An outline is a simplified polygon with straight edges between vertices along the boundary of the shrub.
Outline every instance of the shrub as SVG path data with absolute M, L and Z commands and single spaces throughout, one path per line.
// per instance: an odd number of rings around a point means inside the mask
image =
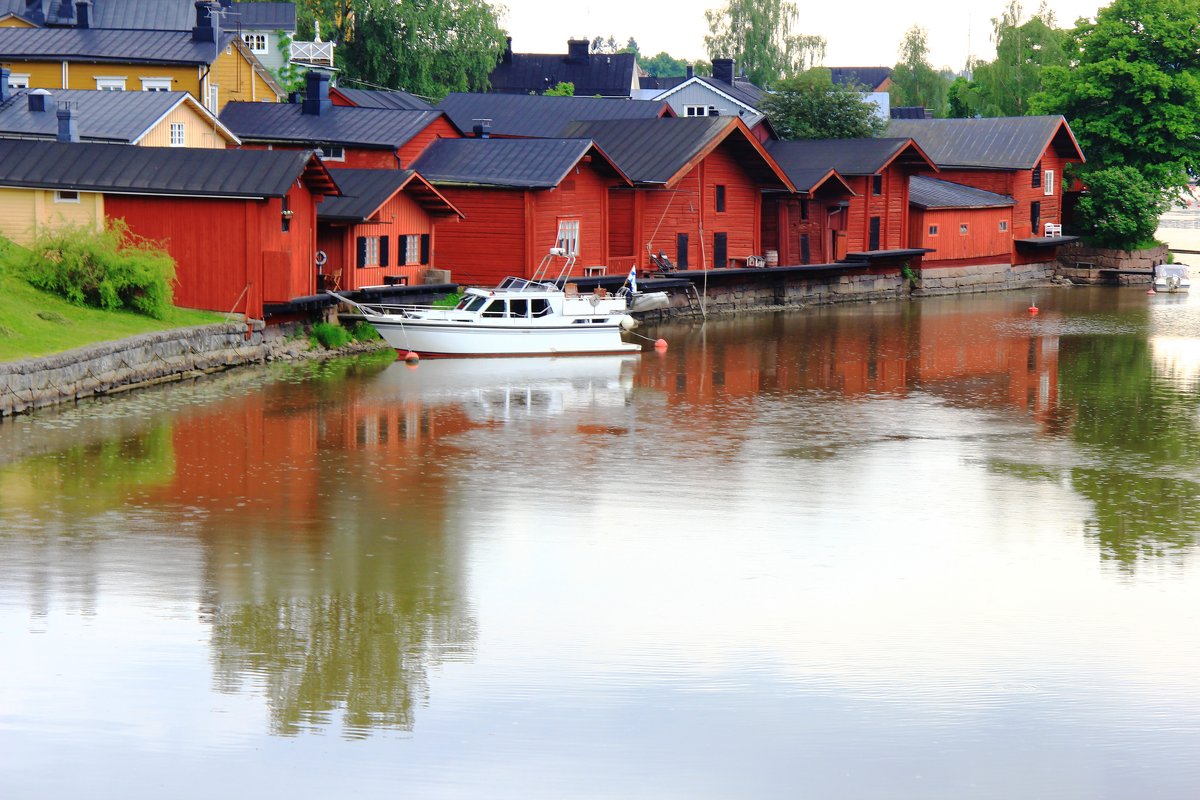
M 337 349 L 345 346 L 351 342 L 351 333 L 339 325 L 324 322 L 320 322 L 313 325 L 312 336 L 319 344 L 327 349 Z
M 115 220 L 102 230 L 83 227 L 63 227 L 39 235 L 28 250 L 18 254 L 14 260 L 15 271 L 32 286 L 64 297 L 73 304 L 92 306 L 108 310 L 127 309 L 158 319 L 164 318 L 172 307 L 175 263 L 158 244 L 132 234 L 122 220 Z
M 1133 167 L 1112 167 L 1088 172 L 1082 176 L 1087 188 L 1080 197 L 1076 209 L 1077 219 L 1086 237 L 1097 246 L 1118 249 L 1136 249 L 1153 240 L 1157 230 L 1159 218 L 1168 205 L 1165 195 Z
M 359 321 L 350 332 L 350 334 L 354 341 L 361 342 L 366 342 L 381 339 L 377 330 L 370 324 L 364 321 Z
M 463 297 L 463 293 L 460 292 L 446 295 L 436 300 L 432 304 L 434 308 L 454 308 Z

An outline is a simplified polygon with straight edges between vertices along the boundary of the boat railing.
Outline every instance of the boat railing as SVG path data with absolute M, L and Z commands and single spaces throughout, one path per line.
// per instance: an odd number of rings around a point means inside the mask
M 569 275 L 577 257 L 574 253 L 568 253 L 566 249 L 561 247 L 553 247 L 542 259 L 535 271 L 530 281 L 531 283 L 559 285 Z M 555 258 L 564 258 L 564 263 L 557 276 L 552 280 L 549 275 Z

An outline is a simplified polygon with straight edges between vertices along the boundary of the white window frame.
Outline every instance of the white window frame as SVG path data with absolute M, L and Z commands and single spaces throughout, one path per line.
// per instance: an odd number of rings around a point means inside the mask
M 959 229 L 960 235 L 964 235 L 964 236 L 969 234 L 969 223 L 960 223 Z
M 344 146 L 327 143 L 320 146 L 317 150 L 318 154 L 322 161 L 326 161 L 345 162 L 345 150 Z
M 380 267 L 380 236 L 365 236 L 364 268 Z
M 77 204 L 81 203 L 80 194 L 77 190 L 56 190 L 54 194 L 54 203 Z
M 999 220 L 999 232 L 1008 232 L 1009 229 L 1007 220 Z
M 932 224 L 928 226 L 928 236 L 935 237 L 939 235 L 939 226 L 936 224 Z
M 404 266 L 411 265 L 416 265 L 420 263 L 420 234 L 409 234 L 404 236 L 406 240 L 405 249 L 405 257 Z
M 269 54 L 270 50 L 269 40 L 267 34 L 263 33 L 242 33 L 242 40 L 253 54 Z
M 155 77 L 151 78 L 140 78 L 142 90 L 147 92 L 160 91 L 172 91 L 172 79 L 164 77 Z
M 208 109 L 214 114 L 218 114 L 219 108 L 219 84 L 210 84 L 208 88 Z
M 685 117 L 691 117 L 710 116 L 714 106 L 707 104 L 685 104 L 683 107 Z
M 8 81 L 8 88 L 13 89 L 29 89 L 30 73 L 10 73 Z
M 99 91 L 126 91 L 127 78 L 124 76 L 95 76 L 96 88 Z
M 564 248 L 564 254 L 568 256 L 579 256 L 580 221 L 577 217 L 572 219 L 559 219 L 558 224 L 558 230 L 555 247 Z
M 1055 170 L 1044 170 L 1042 178 L 1042 185 L 1044 196 L 1054 196 L 1054 186 Z
M 171 147 L 186 147 L 186 131 L 184 122 L 171 122 L 169 125 L 169 142 Z

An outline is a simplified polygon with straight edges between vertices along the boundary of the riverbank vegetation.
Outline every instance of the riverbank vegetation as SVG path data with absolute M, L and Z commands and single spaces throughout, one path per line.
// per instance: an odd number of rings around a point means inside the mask
M 16 265 L 29 257 L 29 252 L 0 238 L 0 362 L 53 354 L 78 347 L 165 329 L 223 322 L 221 314 L 168 307 L 159 319 L 126 310 L 106 310 L 76 305 L 57 295 L 37 289 L 21 276 Z

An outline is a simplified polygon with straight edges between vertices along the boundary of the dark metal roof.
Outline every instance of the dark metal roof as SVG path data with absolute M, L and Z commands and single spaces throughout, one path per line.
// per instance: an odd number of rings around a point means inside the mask
M 222 26 L 233 29 L 239 27 L 246 29 L 294 31 L 296 27 L 296 6 L 290 2 L 234 2 L 229 13 L 222 18 Z
M 829 67 L 832 83 L 849 87 L 865 87 L 869 91 L 875 91 L 891 77 L 892 67 L 878 66 L 876 67 Z
M 308 167 L 311 159 L 321 172 L 325 172 L 310 151 L 280 151 L 134 147 L 124 145 L 7 140 L 0 140 L 0 186 L 75 190 L 114 193 L 260 198 L 283 196 Z
M 923 176 L 913 176 L 910 181 L 910 205 L 926 209 L 949 208 L 983 208 L 1006 207 L 1015 205 L 1012 197 L 989 192 L 972 187 Z
M 318 205 L 318 217 L 323 221 L 360 222 L 370 219 L 383 204 L 399 191 L 413 191 L 415 199 L 435 216 L 462 216 L 459 211 L 413 170 L 375 169 L 338 169 L 329 171 L 342 193 L 340 197 L 328 197 Z
M 767 141 L 765 148 L 790 177 L 795 170 L 798 176 L 805 170 L 834 168 L 841 175 L 874 175 L 888 165 L 910 142 L 905 138 L 871 138 L 865 139 Z
M 659 90 L 663 91 L 674 88 L 687 80 L 687 76 L 639 76 L 639 87 L 644 90 Z
M 419 110 L 430 110 L 433 106 L 416 96 L 400 90 L 375 90 L 353 89 L 340 87 L 331 87 L 331 91 L 335 90 L 354 106 L 364 108 Z
M 512 94 L 540 94 L 562 82 L 573 83 L 576 96 L 629 97 L 633 87 L 636 57 L 633 53 L 608 54 L 593 54 L 581 59 L 573 59 L 564 54 L 529 54 L 513 53 L 510 61 L 500 63 L 489 76 L 492 92 Z
M 441 139 L 433 143 L 411 167 L 435 185 L 465 185 L 519 188 L 550 188 L 558 186 L 580 160 L 594 149 L 592 141 L 585 139 Z
M 697 76 L 697 80 L 714 89 L 730 96 L 736 100 L 757 110 L 764 95 L 764 91 L 744 78 L 735 78 L 732 84 L 717 79 L 709 76 Z
M 668 107 L 664 102 L 606 98 L 543 96 L 534 95 L 481 94 L 451 93 L 439 105 L 462 132 L 472 131 L 476 119 L 491 119 L 491 134 L 501 136 L 532 137 L 555 137 L 570 123 L 582 120 L 633 119 L 654 119 L 660 117 Z
M 210 43 L 192 41 L 191 32 L 151 30 L 114 30 L 66 28 L 30 28 L 0 27 L 0 61 L 76 61 L 169 64 L 210 64 L 235 36 L 231 33 L 222 33 L 219 48 Z
M 973 119 L 891 120 L 887 135 L 909 137 L 915 140 L 939 167 L 972 167 L 998 169 L 1032 169 L 1052 142 L 1060 152 L 1074 158 L 1082 159 L 1082 154 L 1064 118 L 1060 116 L 1034 116 Z
M 718 138 L 727 133 L 736 120 L 730 117 L 696 117 L 635 120 L 584 121 L 571 123 L 560 133 L 565 137 L 591 137 L 635 183 L 652 184 L 667 184 L 694 158 Z
M 33 112 L 29 107 L 29 90 L 17 90 L 8 101 L 0 105 L 0 137 L 56 139 L 58 129 L 56 108 L 66 104 L 74 110 L 78 132 L 82 140 L 131 144 L 137 141 L 165 116 L 181 104 L 188 102 L 189 95 L 185 92 L 107 92 L 91 90 L 55 90 L 47 94 L 47 111 Z M 199 110 L 199 103 L 192 103 Z
M 304 114 L 302 103 L 289 104 L 230 101 L 222 111 L 219 120 L 245 141 L 278 142 L 318 145 L 325 143 L 378 148 L 398 148 L 424 130 L 443 113 L 438 110 L 403 110 L 333 106 L 322 115 Z
M 92 0 L 90 23 L 92 28 L 132 30 L 189 31 L 195 24 L 196 11 L 192 0 Z M 288 2 L 232 3 L 231 8 L 221 13 L 221 26 L 227 30 L 246 29 L 294 31 L 296 23 L 295 4 Z M 51 25 L 75 25 L 74 13 L 69 17 L 60 17 L 61 0 L 40 0 L 45 23 Z M 0 17 L 10 13 L 24 17 L 28 0 L 0 0 Z

